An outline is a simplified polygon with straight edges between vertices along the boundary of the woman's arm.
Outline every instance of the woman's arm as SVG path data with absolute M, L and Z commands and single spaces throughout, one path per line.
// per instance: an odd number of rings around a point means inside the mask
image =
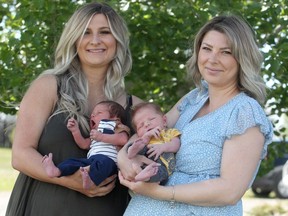
M 57 82 L 55 77 L 51 75 L 46 75 L 34 81 L 26 93 L 20 105 L 20 109 L 17 118 L 14 141 L 12 147 L 12 166 L 17 170 L 31 177 L 41 181 L 57 184 L 80 192 L 90 196 L 94 196 L 108 193 L 114 188 L 114 183 L 105 187 L 94 187 L 90 190 L 85 191 L 82 186 L 82 179 L 80 175 L 80 171 L 69 177 L 53 178 L 48 177 L 41 163 L 43 156 L 37 151 L 39 139 L 47 121 L 52 112 L 57 100 Z M 112 181 L 116 178 L 114 175 L 106 181 Z
M 23 173 L 39 180 L 48 180 L 44 171 L 41 165 L 42 158 L 43 156 L 37 151 L 39 138 L 48 119 L 56 103 L 57 99 L 57 85 L 55 77 L 51 76 L 45 76 L 35 80 L 30 87 L 26 93 L 20 105 L 20 109 L 18 113 L 14 141 L 12 147 L 12 166 L 16 169 Z
M 157 184 L 138 182 L 136 183 L 125 180 L 121 174 L 119 176 L 121 183 L 137 193 L 157 199 L 166 200 L 176 200 L 176 201 L 195 205 L 208 206 L 214 206 L 233 205 L 239 201 L 246 191 L 253 177 L 259 163 L 264 143 L 264 137 L 257 126 L 247 130 L 244 134 L 232 137 L 224 143 L 220 174 L 219 178 L 207 180 L 199 182 L 187 184 L 171 186 L 161 186 Z
M 143 100 L 138 97 L 134 95 L 132 95 L 132 100 L 133 106 L 134 106 L 140 103 L 145 102 Z
M 185 94 L 172 108 L 171 110 L 167 112 L 165 116 L 167 117 L 167 124 L 168 128 L 173 128 L 175 125 L 178 119 L 180 114 L 178 110 L 178 107 L 182 101 L 186 96 Z

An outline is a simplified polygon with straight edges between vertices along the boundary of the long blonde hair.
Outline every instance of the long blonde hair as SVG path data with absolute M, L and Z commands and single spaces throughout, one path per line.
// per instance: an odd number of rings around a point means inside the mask
M 40 75 L 47 74 L 52 74 L 56 75 L 58 83 L 58 89 L 59 99 L 57 103 L 57 108 L 52 116 L 62 112 L 67 112 L 69 117 L 74 116 L 79 122 L 83 129 L 87 131 L 90 129 L 86 119 L 89 115 L 88 110 L 88 84 L 85 76 L 81 69 L 81 65 L 77 53 L 76 41 L 82 38 L 90 21 L 95 14 L 104 14 L 107 18 L 111 31 L 117 42 L 116 54 L 108 69 L 103 89 L 108 100 L 114 100 L 125 91 L 124 78 L 131 69 L 132 65 L 132 59 L 129 47 L 129 34 L 127 26 L 124 20 L 117 14 L 115 10 L 108 5 L 103 3 L 90 3 L 81 7 L 74 13 L 66 24 L 61 36 L 55 52 L 55 59 L 54 68 L 45 71 Z

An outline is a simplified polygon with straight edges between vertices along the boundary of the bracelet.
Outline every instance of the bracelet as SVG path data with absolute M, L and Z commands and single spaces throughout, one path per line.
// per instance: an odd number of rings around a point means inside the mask
M 170 201 L 171 204 L 174 204 L 175 202 L 175 188 L 173 184 L 172 189 L 172 197 Z

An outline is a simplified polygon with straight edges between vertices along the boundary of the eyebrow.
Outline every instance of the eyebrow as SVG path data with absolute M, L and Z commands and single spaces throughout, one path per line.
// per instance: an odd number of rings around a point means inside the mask
M 109 29 L 110 31 L 110 27 L 108 26 L 104 26 L 99 28 L 100 29 Z
M 220 49 L 220 50 L 224 50 L 229 49 L 231 50 L 231 47 L 223 47 L 221 48 Z M 209 47 L 213 47 L 213 46 L 207 43 L 203 42 L 201 43 L 204 44 Z
M 109 29 L 110 30 L 110 27 L 109 26 L 103 26 L 98 29 Z M 91 29 L 91 27 L 88 26 L 87 29 Z M 92 28 L 93 28 L 93 27 Z

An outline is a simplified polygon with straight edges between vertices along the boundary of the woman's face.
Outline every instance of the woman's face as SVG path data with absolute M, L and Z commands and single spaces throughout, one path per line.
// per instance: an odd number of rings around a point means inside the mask
M 106 17 L 102 14 L 95 14 L 91 20 L 82 39 L 83 40 L 79 39 L 76 44 L 78 48 L 78 54 L 83 70 L 90 68 L 107 68 L 109 64 L 115 56 L 116 50 L 116 44 L 117 44 L 116 40 L 112 34 Z
M 198 55 L 198 64 L 199 70 L 203 78 L 207 81 L 209 85 L 213 85 L 222 88 L 228 86 L 232 86 L 237 85 L 238 70 L 239 68 L 238 64 L 231 51 L 231 47 L 228 39 L 226 35 L 214 30 L 210 30 L 212 31 L 207 32 L 202 41 Z

